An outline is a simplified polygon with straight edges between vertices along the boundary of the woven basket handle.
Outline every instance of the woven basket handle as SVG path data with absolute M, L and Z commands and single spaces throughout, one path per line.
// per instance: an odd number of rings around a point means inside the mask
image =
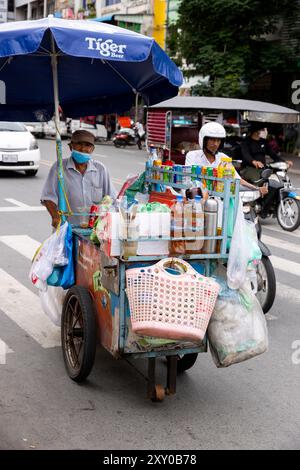
M 185 260 L 176 258 L 167 258 L 158 262 L 155 267 L 159 268 L 164 271 L 167 275 L 178 278 L 180 276 L 185 276 L 189 274 L 193 275 L 198 274 L 196 275 L 200 274 L 188 263 Z M 181 269 L 183 271 L 182 274 L 173 274 L 167 271 L 166 272 L 166 268 L 172 268 L 172 267 Z

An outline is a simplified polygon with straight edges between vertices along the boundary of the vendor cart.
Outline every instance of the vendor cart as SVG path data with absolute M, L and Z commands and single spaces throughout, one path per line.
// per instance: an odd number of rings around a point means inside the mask
M 128 360 L 144 358 L 148 358 L 147 395 L 154 401 L 161 401 L 166 394 L 170 395 L 176 392 L 176 374 L 193 367 L 198 354 L 207 351 L 207 338 L 202 341 L 173 341 L 166 344 L 157 338 L 149 338 L 132 333 L 131 318 L 126 289 L 126 271 L 136 267 L 148 267 L 167 256 L 151 256 L 111 257 L 106 255 L 101 247 L 90 241 L 91 230 L 73 226 L 76 273 L 76 285 L 69 290 L 64 303 L 62 317 L 62 347 L 65 364 L 69 375 L 75 382 L 82 382 L 89 374 L 93 366 L 97 344 L 100 344 L 116 358 Z M 230 200 L 234 201 L 236 208 L 238 203 L 239 180 L 224 179 L 224 192 L 220 194 L 210 189 L 210 196 L 217 196 L 223 199 L 223 230 L 219 236 L 202 238 L 207 239 L 217 239 L 220 245 L 219 252 L 208 254 L 194 254 L 178 256 L 176 260 L 182 258 L 190 263 L 194 269 L 206 276 L 210 276 L 217 263 L 226 263 L 228 256 L 228 216 Z M 156 383 L 155 372 L 156 360 L 160 357 L 167 357 L 166 387 Z M 145 184 L 151 188 L 151 184 L 158 185 L 158 179 L 153 180 L 149 171 L 146 175 Z M 189 188 L 184 184 L 167 183 L 172 187 L 178 189 Z M 213 181 L 220 181 L 220 179 L 213 177 L 205 177 Z M 161 189 L 164 190 L 162 169 L 161 178 Z M 234 192 L 231 191 L 234 184 Z
M 59 130 L 59 105 L 70 118 L 109 112 L 122 112 L 129 109 L 137 100 L 137 95 L 141 96 L 148 106 L 175 96 L 182 81 L 182 74 L 161 48 L 152 39 L 127 30 L 90 21 L 67 21 L 50 16 L 45 19 L 4 24 L 0 26 L 0 80 L 2 93 L 0 97 L 0 119 L 8 121 L 47 122 L 55 115 L 58 171 L 59 207 L 64 221 L 68 214 L 64 186 L 61 141 Z M 167 356 L 167 393 L 175 393 L 177 371 L 185 370 L 192 366 L 198 354 L 207 350 L 206 338 L 201 343 L 189 342 L 174 342 L 166 346 L 148 342 L 132 333 L 126 289 L 126 272 L 134 266 L 147 266 L 159 260 L 162 256 L 136 257 L 107 257 L 102 250 L 89 240 L 90 231 L 75 226 L 73 230 L 76 273 L 76 284 L 69 289 L 65 299 L 62 318 L 62 349 L 68 373 L 74 381 L 81 382 L 87 377 L 93 365 L 97 343 L 101 343 L 115 358 L 148 358 L 148 396 L 154 400 L 162 400 L 166 389 L 157 385 L 155 378 L 155 362 L 157 357 Z M 220 253 L 182 256 L 203 274 L 210 275 L 214 263 L 219 260 L 227 261 L 227 229 L 229 199 L 238 197 L 238 181 L 233 195 L 230 189 L 231 181 L 227 179 L 224 183 L 224 193 L 218 196 L 224 199 L 223 232 L 217 238 L 221 243 Z M 154 183 L 148 174 L 146 183 Z M 185 185 L 172 185 L 180 189 Z

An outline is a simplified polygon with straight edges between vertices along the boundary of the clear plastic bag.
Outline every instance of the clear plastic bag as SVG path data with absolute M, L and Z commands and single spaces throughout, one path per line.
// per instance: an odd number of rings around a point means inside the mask
M 66 222 L 48 238 L 45 241 L 37 251 L 33 259 L 32 265 L 30 270 L 29 277 L 32 283 L 40 290 L 46 290 L 47 286 L 46 279 L 49 277 L 53 270 L 54 266 L 64 266 L 68 264 L 68 259 L 65 252 L 65 238 L 67 231 L 68 223 Z
M 39 294 L 41 302 L 42 308 L 44 312 L 56 326 L 61 326 L 61 319 L 63 303 L 66 295 L 67 291 L 60 287 L 47 286 L 49 288 L 45 291 L 40 291 Z
M 252 262 L 253 260 L 261 258 L 261 253 L 257 241 L 257 236 L 255 226 L 253 223 L 245 220 L 242 208 L 242 202 L 239 200 L 237 215 L 230 248 L 227 269 L 227 282 L 229 287 L 233 289 L 238 289 L 244 285 L 246 279 L 248 264 Z
M 208 327 L 207 333 L 211 352 L 214 361 L 217 367 L 226 367 L 249 359 L 265 352 L 268 348 L 268 336 L 266 320 L 260 305 L 253 292 L 245 286 L 237 291 L 233 291 L 229 288 L 226 294 L 226 288 L 223 286 L 222 290 L 218 299 Z

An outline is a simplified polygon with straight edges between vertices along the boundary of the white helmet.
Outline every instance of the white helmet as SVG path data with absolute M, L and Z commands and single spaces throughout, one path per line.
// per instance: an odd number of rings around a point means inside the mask
M 225 139 L 226 135 L 226 132 L 224 127 L 220 124 L 216 122 L 209 122 L 202 126 L 199 133 L 199 141 L 200 149 L 202 149 L 203 151 L 204 138 L 214 138 Z

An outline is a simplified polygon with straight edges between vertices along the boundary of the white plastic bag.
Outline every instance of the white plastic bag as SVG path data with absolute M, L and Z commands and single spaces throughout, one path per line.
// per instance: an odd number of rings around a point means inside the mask
M 66 221 L 61 227 L 45 240 L 35 255 L 30 270 L 29 277 L 32 283 L 40 290 L 47 290 L 47 285 L 46 281 L 52 272 L 54 266 L 63 266 L 68 264 L 68 259 L 65 255 L 65 238 L 68 226 Z
M 61 326 L 61 319 L 63 303 L 66 295 L 67 291 L 60 287 L 48 286 L 47 291 L 40 291 L 39 294 L 41 302 L 42 308 L 44 312 L 56 326 Z
M 259 303 L 253 292 L 245 287 L 238 290 L 232 290 L 226 287 L 224 282 L 208 327 L 207 333 L 211 352 L 214 361 L 217 367 L 227 367 L 235 363 L 241 362 L 263 353 L 268 349 L 268 336 L 266 320 Z
M 261 253 L 257 241 L 257 236 L 255 226 L 252 222 L 245 220 L 242 208 L 242 201 L 239 200 L 237 215 L 230 247 L 227 269 L 227 280 L 228 286 L 232 289 L 238 289 L 244 285 L 246 279 L 248 264 L 254 260 L 261 258 Z

